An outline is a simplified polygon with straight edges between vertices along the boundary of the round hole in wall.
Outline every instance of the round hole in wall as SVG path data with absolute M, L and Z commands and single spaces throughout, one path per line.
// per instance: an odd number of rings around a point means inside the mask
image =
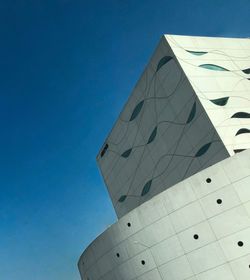
M 211 183 L 212 179 L 211 181 L 211 178 L 207 178 L 206 181 L 207 183 Z
M 116 255 L 119 259 L 120 255 L 118 252 Z
M 217 204 L 222 204 L 222 200 L 221 199 L 217 199 Z
M 131 223 L 129 221 L 127 224 L 128 227 L 131 227 Z
M 193 237 L 193 238 L 197 240 L 199 237 L 196 233 Z
M 241 247 L 245 244 L 241 241 L 239 241 L 238 244 L 239 247 Z
M 145 261 L 143 259 L 141 262 L 142 265 L 145 265 Z

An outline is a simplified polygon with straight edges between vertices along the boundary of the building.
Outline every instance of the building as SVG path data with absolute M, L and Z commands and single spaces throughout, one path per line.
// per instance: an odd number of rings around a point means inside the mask
M 164 35 L 161 40 L 149 63 L 133 91 L 97 157 L 98 163 L 119 220 L 99 236 L 88 246 L 80 258 L 78 265 L 82 279 L 91 280 L 182 280 L 186 279 L 193 280 L 245 280 L 250 279 L 250 86 L 250 39 L 217 38 Z

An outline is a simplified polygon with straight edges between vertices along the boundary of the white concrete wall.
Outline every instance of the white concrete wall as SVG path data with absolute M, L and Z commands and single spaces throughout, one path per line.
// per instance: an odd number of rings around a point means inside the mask
M 188 78 L 199 99 L 227 149 L 230 155 L 234 155 L 237 150 L 250 148 L 250 39 L 228 38 L 197 37 L 185 36 L 167 35 L 166 38 L 183 70 Z M 236 113 L 244 112 L 246 117 L 233 117 Z
M 207 167 L 229 156 L 229 154 L 219 136 L 181 67 L 179 60 L 175 56 L 166 39 L 163 37 L 153 56 L 136 86 L 97 158 L 102 174 L 118 217 L 122 216 L 164 190 Z
M 250 149 L 231 157 L 226 159 L 198 173 L 157 195 L 121 218 L 118 222 L 109 228 L 94 241 L 83 253 L 78 264 L 82 279 L 91 280 L 130 280 L 134 279 L 147 280 L 182 280 L 186 279 L 193 280 L 250 280 Z M 239 246 L 239 242 L 243 242 L 243 246 Z M 193 238 L 198 234 L 198 239 Z

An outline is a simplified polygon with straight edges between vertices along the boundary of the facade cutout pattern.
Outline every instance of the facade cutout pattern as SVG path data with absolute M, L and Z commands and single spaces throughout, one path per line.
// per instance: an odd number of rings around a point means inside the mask
M 93 241 L 86 249 L 79 260 L 78 265 L 82 279 L 93 280 L 212 280 L 216 279 L 231 280 L 250 280 L 250 124 L 250 39 L 214 38 L 164 35 L 155 52 L 127 102 L 97 157 L 98 163 L 119 220 Z
M 171 47 L 197 95 L 230 155 L 235 154 L 234 150 L 245 149 L 250 148 L 250 134 L 243 134 L 236 138 L 237 131 L 250 128 L 250 39 L 194 37 L 165 35 L 166 39 Z M 195 55 L 196 52 L 202 52 L 200 56 Z M 212 102 L 218 99 L 220 104 Z
M 205 168 L 229 156 L 228 152 L 202 106 L 200 101 L 179 64 L 178 60 L 167 43 L 164 36 L 155 53 L 133 92 L 105 143 L 101 155 L 106 151 L 104 157 L 97 156 L 99 165 L 118 217 L 120 217 L 151 198 L 155 195 Z M 211 101 L 220 106 L 226 103 L 225 99 L 217 99 Z
M 117 223 L 110 227 L 89 246 L 81 257 L 78 264 L 82 279 L 97 280 L 139 279 L 174 280 L 195 279 L 199 280 L 216 279 L 247 280 L 250 276 L 250 164 L 250 149 L 224 160 L 194 175 L 157 195 L 121 218 Z

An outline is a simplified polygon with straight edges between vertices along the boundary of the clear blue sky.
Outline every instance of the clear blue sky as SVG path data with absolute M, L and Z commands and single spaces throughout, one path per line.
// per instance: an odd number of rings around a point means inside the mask
M 194 35 L 221 36 L 250 37 L 249 25 L 250 7 L 250 0 L 194 0 L 190 1 L 182 0 L 105 1 L 63 0 L 0 0 L 0 126 L 1 130 L 0 149 L 0 280 L 80 280 L 76 263 L 85 246 L 110 224 L 114 222 L 116 218 L 94 158 L 163 33 Z

